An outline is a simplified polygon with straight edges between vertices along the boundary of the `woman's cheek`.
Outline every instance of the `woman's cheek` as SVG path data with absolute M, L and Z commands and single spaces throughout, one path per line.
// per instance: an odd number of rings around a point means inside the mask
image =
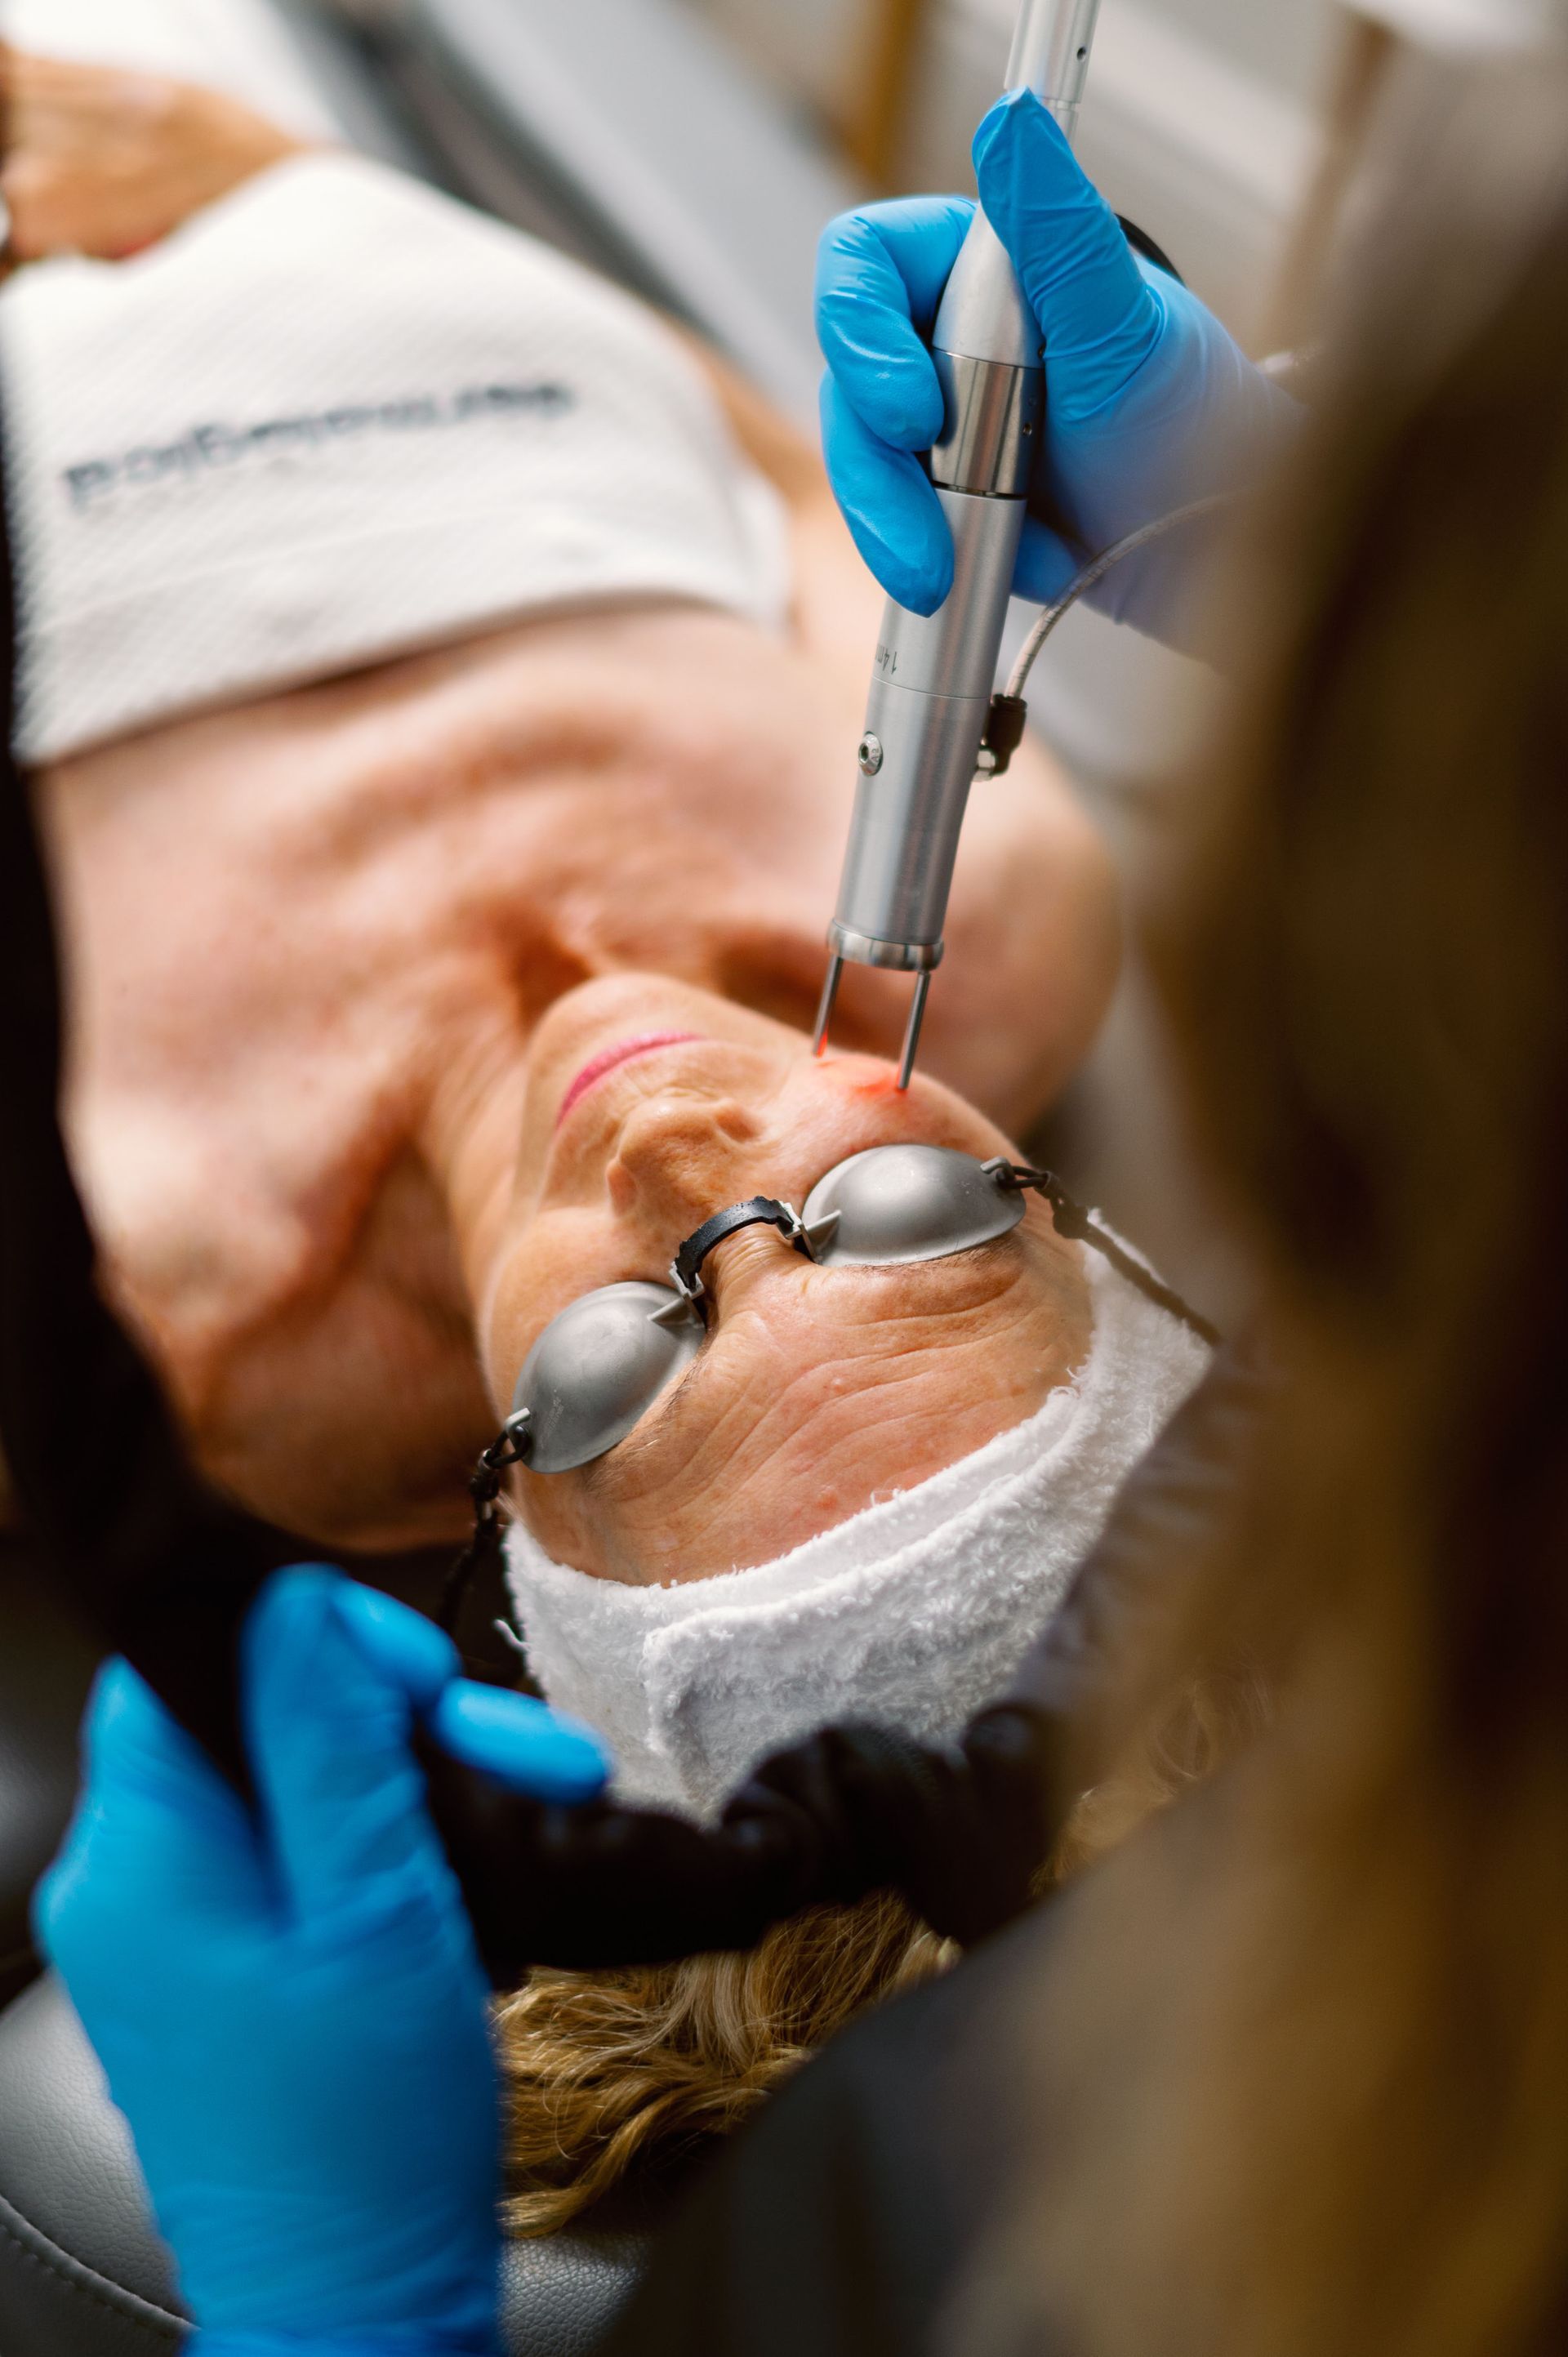
M 627 1275 L 615 1227 L 603 1212 L 575 1209 L 540 1215 L 510 1232 L 489 1291 L 481 1304 L 478 1322 L 481 1362 L 490 1394 L 504 1412 L 509 1408 L 523 1361 L 549 1320 L 582 1295 Z

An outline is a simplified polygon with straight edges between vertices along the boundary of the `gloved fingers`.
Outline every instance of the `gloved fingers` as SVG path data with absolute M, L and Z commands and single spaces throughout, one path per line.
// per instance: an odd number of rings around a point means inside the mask
M 821 400 L 824 453 L 832 490 L 860 554 L 883 587 L 900 604 L 922 615 L 934 611 L 949 593 L 954 571 L 950 530 L 929 481 L 915 457 L 890 446 L 867 427 L 830 373 L 823 381 Z
M 1027 516 L 1025 521 L 1014 580 L 1014 596 L 1039 606 L 1050 605 L 1064 593 L 1089 560 L 1086 554 L 1040 518 Z
M 59 1856 L 34 1895 L 34 1921 L 40 1945 L 60 1969 L 72 1989 L 88 1996 L 102 1979 L 132 1970 L 140 1934 L 166 1941 L 171 1921 L 203 1926 L 250 1921 L 265 1910 L 267 1883 L 252 1820 L 242 1799 L 128 1663 L 117 1658 L 99 1672 L 83 1723 L 84 1781 L 75 1814 Z
M 404 1688 L 415 1710 L 424 1714 L 433 1709 L 445 1688 L 460 1674 L 460 1659 L 453 1641 L 429 1618 L 378 1590 L 344 1578 L 334 1590 L 343 1620 L 368 1659 L 391 1680 Z
M 444 1855 L 425 1806 L 424 1780 L 410 1748 L 414 1702 L 403 1660 L 390 1663 L 384 1645 L 366 1649 L 364 1611 L 346 1596 L 351 1583 L 321 1567 L 299 1567 L 274 1575 L 252 1609 L 242 1639 L 243 1689 L 248 1745 L 263 1817 L 285 1901 L 298 1919 L 332 1912 L 378 1878 L 405 1876 L 413 1886 L 438 1887 L 447 1875 Z
M 958 197 L 930 197 L 869 206 L 838 216 L 822 234 L 818 250 L 815 298 L 818 336 L 825 359 L 846 400 L 874 435 L 903 450 L 923 451 L 937 438 L 944 416 L 941 393 L 926 343 L 942 290 L 972 218 L 973 202 Z
M 611 1767 L 608 1756 L 592 1730 L 578 1721 L 558 1715 L 533 1698 L 460 1678 L 446 1686 L 427 1720 L 430 1734 L 444 1751 L 455 1759 L 497 1779 L 510 1789 L 545 1802 L 569 1803 L 591 1800 L 603 1789 Z
M 529 1696 L 463 1678 L 454 1642 L 425 1616 L 372 1588 L 348 1580 L 335 1590 L 345 1621 L 369 1660 L 404 1689 L 435 1740 L 454 1758 L 493 1776 L 511 1789 L 542 1801 L 567 1803 L 592 1798 L 602 1790 L 610 1770 L 609 1758 L 592 1729 Z
M 995 104 L 979 126 L 972 150 L 982 204 L 1014 264 L 1040 329 L 1046 351 L 1047 404 L 1057 423 L 1078 423 L 1112 406 L 1160 342 L 1165 317 L 1161 296 L 1145 279 L 1112 211 L 1082 171 L 1058 125 L 1031 91 L 1016 91 Z

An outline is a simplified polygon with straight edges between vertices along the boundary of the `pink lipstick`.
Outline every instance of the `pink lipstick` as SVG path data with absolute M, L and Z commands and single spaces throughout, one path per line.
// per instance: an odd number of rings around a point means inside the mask
M 555 1125 L 558 1129 L 578 1101 L 607 1074 L 628 1061 L 658 1049 L 699 1039 L 703 1036 L 682 1030 L 668 1030 L 626 1039 L 601 1051 L 579 1071 L 566 1090 L 558 1110 Z

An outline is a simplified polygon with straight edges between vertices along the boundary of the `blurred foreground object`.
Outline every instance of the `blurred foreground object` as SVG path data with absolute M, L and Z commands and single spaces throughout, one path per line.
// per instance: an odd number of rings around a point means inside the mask
M 1375 176 L 1388 119 L 1434 76 L 1460 75 L 1489 59 L 1563 50 L 1568 17 L 1554 0 L 1342 0 L 1336 11 L 1336 52 L 1321 157 L 1283 266 L 1272 341 L 1284 348 L 1316 333 L 1339 246 L 1353 228 L 1359 191 L 1369 175 Z
M 388 2336 L 408 2351 L 487 2352 L 497 2345 L 500 2093 L 487 2024 L 487 1985 L 458 1888 L 425 1809 L 424 1783 L 410 1746 L 416 1717 L 436 1725 L 461 1691 L 455 1649 L 419 1615 L 316 1566 L 282 1572 L 257 1600 L 243 1634 L 243 1693 L 256 1805 L 251 1808 L 124 1660 L 102 1674 L 86 1724 L 84 1794 L 64 1847 L 36 1900 L 38 1927 L 133 2130 L 142 2168 L 207 2354 Z M 509 1711 L 540 1771 L 531 1787 L 545 1797 L 585 1796 L 604 1776 L 603 1760 L 524 1697 L 490 1695 L 492 1720 Z

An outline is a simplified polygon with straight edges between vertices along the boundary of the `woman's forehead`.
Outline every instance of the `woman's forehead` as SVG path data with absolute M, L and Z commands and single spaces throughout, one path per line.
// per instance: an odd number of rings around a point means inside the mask
M 912 1374 L 917 1354 L 929 1353 L 934 1362 L 961 1350 L 982 1361 L 993 1344 L 997 1326 L 1016 1318 L 1048 1285 L 1015 1234 L 930 1261 L 885 1266 L 819 1267 L 801 1259 L 768 1230 L 736 1236 L 714 1259 L 729 1265 L 713 1270 L 713 1320 L 705 1346 L 678 1383 L 652 1407 L 643 1437 L 687 1445 L 759 1379 L 773 1383 L 832 1369 L 847 1380 L 877 1381 L 874 1369 L 897 1358 Z
M 1011 1236 L 942 1263 L 884 1269 L 811 1269 L 785 1255 L 753 1305 L 718 1325 L 702 1356 L 620 1448 L 575 1476 L 586 1520 L 576 1526 L 594 1555 L 638 1565 L 657 1556 L 662 1577 L 693 1577 L 774 1556 L 858 1512 L 880 1490 L 920 1481 L 1030 1415 L 1082 1357 L 1089 1329 L 1057 1301 L 1041 1257 Z

